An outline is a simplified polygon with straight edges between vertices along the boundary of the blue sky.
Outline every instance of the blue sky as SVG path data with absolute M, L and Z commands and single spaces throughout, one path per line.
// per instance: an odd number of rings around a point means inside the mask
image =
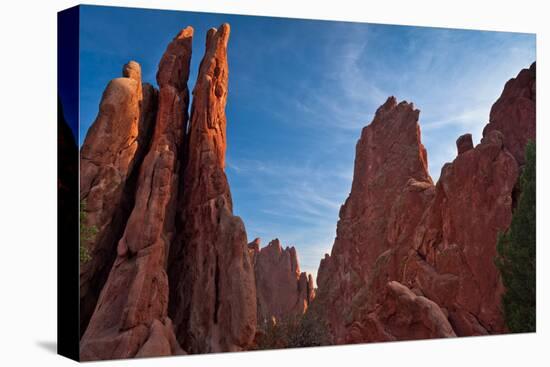
M 351 185 L 355 147 L 361 128 L 370 122 L 377 107 L 393 94 L 399 100 L 412 101 L 419 110 L 423 141 L 427 148 L 431 176 L 437 181 L 442 165 L 456 157 L 455 141 L 460 134 L 471 132 L 477 144 L 488 118 L 491 105 L 498 97 L 506 81 L 536 60 L 535 35 L 527 34 L 305 20 L 121 8 L 83 6 L 81 10 L 80 60 L 81 64 L 80 143 L 96 116 L 101 95 L 109 80 L 121 75 L 122 65 L 131 59 L 141 63 L 144 82 L 154 83 L 158 62 L 168 43 L 180 29 L 190 25 L 195 29 L 190 84 L 192 90 L 203 51 L 206 31 L 227 21 L 232 26 L 229 47 L 229 91 L 227 107 L 228 132 L 227 173 L 233 196 L 235 214 L 244 218 L 249 240 L 259 236 L 265 246 L 273 237 L 297 248 L 302 269 L 315 274 L 320 260 L 332 247 L 340 206 L 348 195 Z

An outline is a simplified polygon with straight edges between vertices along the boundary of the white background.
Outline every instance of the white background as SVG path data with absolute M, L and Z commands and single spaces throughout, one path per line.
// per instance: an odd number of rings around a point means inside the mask
M 78 3 L 71 1 L 31 1 L 3 0 L 0 15 L 0 317 L 0 366 L 67 365 L 75 363 L 55 354 L 56 328 L 56 82 L 56 12 Z M 115 1 L 92 1 L 97 4 L 324 19 L 528 32 L 537 32 L 537 74 L 538 238 L 538 320 L 536 334 L 462 338 L 458 339 L 391 343 L 268 352 L 255 352 L 111 362 L 102 362 L 103 366 L 117 365 L 194 366 L 214 365 L 235 366 L 359 365 L 364 366 L 392 366 L 401 363 L 411 366 L 454 366 L 477 365 L 506 366 L 532 366 L 549 365 L 550 332 L 548 276 L 550 263 L 548 245 L 548 161 L 550 145 L 543 144 L 549 137 L 550 114 L 548 106 L 550 21 L 543 1 L 467 1 L 380 0 L 375 2 L 343 0 L 332 1 L 276 0 Z

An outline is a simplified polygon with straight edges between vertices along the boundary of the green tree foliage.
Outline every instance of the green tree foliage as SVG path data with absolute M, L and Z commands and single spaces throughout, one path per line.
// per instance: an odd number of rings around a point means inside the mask
M 506 233 L 500 234 L 497 244 L 497 255 L 495 262 L 501 274 L 502 280 L 506 290 L 502 298 L 502 302 L 505 320 L 509 330 L 514 333 L 529 332 L 534 332 L 536 328 L 536 151 L 534 142 L 530 142 L 526 148 L 526 163 L 519 182 L 521 192 L 518 203 L 513 215 L 510 227 Z
M 88 244 L 95 239 L 95 237 L 98 231 L 95 226 L 89 226 L 87 223 L 86 200 L 82 200 L 80 204 L 80 261 L 82 265 L 92 259 L 91 258 L 88 248 Z

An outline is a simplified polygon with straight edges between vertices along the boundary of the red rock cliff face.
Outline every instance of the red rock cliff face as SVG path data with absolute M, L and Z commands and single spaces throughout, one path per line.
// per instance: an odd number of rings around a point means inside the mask
M 137 185 L 135 204 L 126 225 L 124 233 L 117 246 L 117 256 L 90 322 L 81 341 L 81 359 L 90 360 L 169 355 L 183 353 L 175 337 L 172 322 L 167 316 L 169 291 L 166 269 L 167 256 L 174 233 L 174 218 L 181 151 L 187 119 L 189 96 L 187 85 L 191 52 L 193 29 L 189 27 L 179 33 L 169 45 L 160 62 L 157 80 L 159 87 L 159 104 L 154 133 L 150 148 L 141 167 Z
M 354 179 L 350 196 L 342 208 L 332 254 L 321 261 L 318 278 L 319 294 L 317 301 L 323 305 L 336 342 L 345 343 L 477 335 L 505 332 L 500 306 L 502 287 L 497 270 L 493 263 L 498 232 L 508 229 L 512 215 L 514 190 L 527 141 L 534 138 L 535 124 L 535 65 L 508 82 L 501 97 L 492 108 L 491 121 L 485 129 L 483 141 L 474 148 L 469 133 L 457 139 L 458 155 L 453 162 L 445 165 L 436 187 L 431 183 L 425 166 L 413 164 L 427 161 L 423 149 L 405 149 L 413 139 L 412 147 L 420 146 L 419 133 L 400 129 L 406 136 L 396 134 L 388 140 L 387 133 L 371 134 L 379 139 L 365 139 L 365 132 L 384 116 L 378 112 L 387 108 L 388 102 L 379 109 L 374 121 L 364 131 L 358 144 Z M 403 152 L 414 152 L 415 159 L 404 168 L 392 157 L 394 144 L 402 146 Z M 386 114 L 385 124 L 378 127 L 389 132 L 399 125 L 399 120 Z M 370 207 L 384 204 L 385 210 L 373 211 Z M 359 162 L 385 162 L 382 166 Z M 379 176 L 391 173 L 386 182 Z
M 510 224 L 512 213 L 512 193 L 518 177 L 518 165 L 512 155 L 504 148 L 502 133 L 495 131 L 487 135 L 478 146 L 461 154 L 451 163 L 443 167 L 434 199 L 416 230 L 411 253 L 404 267 L 403 282 L 410 287 L 417 287 L 428 297 L 447 310 L 451 322 L 458 335 L 473 335 L 503 332 L 504 328 L 500 307 L 501 287 L 498 271 L 493 262 L 496 252 L 497 232 L 506 230 Z
M 337 234 L 331 255 L 321 261 L 317 281 L 319 288 L 319 295 L 337 343 L 345 342 L 345 336 L 357 295 L 366 287 L 371 275 L 375 269 L 375 262 L 380 255 L 391 247 L 388 241 L 388 214 L 397 197 L 411 178 L 431 186 L 431 179 L 427 171 L 427 158 L 425 149 L 421 143 L 418 121 L 419 112 L 410 104 L 405 102 L 397 103 L 394 97 L 390 97 L 376 112 L 374 119 L 370 125 L 364 128 L 357 144 L 353 183 L 350 195 L 340 210 L 340 217 L 337 228 Z
M 233 215 L 231 196 L 225 172 L 226 126 L 225 108 L 228 84 L 227 45 L 230 30 L 229 25 L 225 24 L 218 29 L 212 29 L 208 32 L 205 51 L 194 90 L 188 138 L 188 156 L 183 179 L 183 194 L 180 206 L 181 227 L 178 241 L 174 244 L 170 268 L 171 296 L 171 313 L 176 326 L 178 339 L 187 352 L 198 353 L 243 350 L 251 343 L 255 333 L 256 317 L 256 300 L 253 268 L 248 253 L 246 232 L 242 220 Z
M 529 69 L 524 69 L 514 78 L 507 82 L 501 95 L 492 107 L 489 122 L 486 126 L 483 132 L 483 137 L 495 130 L 500 131 L 503 135 L 505 148 L 511 153 L 521 166 L 525 163 L 524 148 L 529 140 L 535 140 L 536 134 L 536 65 L 534 62 Z
M 84 312 L 81 343 L 81 359 L 88 360 L 166 355 L 184 353 L 180 344 L 190 353 L 231 351 L 246 349 L 254 338 L 257 317 L 254 273 L 243 222 L 232 214 L 231 195 L 225 174 L 226 124 L 225 111 L 228 83 L 227 48 L 229 25 L 208 31 L 205 54 L 200 66 L 188 125 L 189 92 L 187 86 L 191 54 L 192 27 L 182 30 L 168 46 L 160 62 L 157 77 L 159 91 L 148 85 L 141 85 L 139 64 L 132 62 L 124 67 L 124 77 L 111 82 L 103 96 L 98 118 L 89 132 L 82 150 L 81 181 L 82 197 L 88 200 L 89 225 L 98 226 L 100 233 L 90 246 L 92 261 L 82 267 L 81 284 Z
M 80 296 L 81 332 L 84 331 L 94 309 L 100 292 L 105 282 L 116 255 L 116 244 L 123 230 L 133 203 L 133 194 L 137 172 L 146 151 L 153 127 L 157 100 L 156 92 L 150 84 L 141 84 L 141 70 L 138 63 L 131 61 L 123 67 L 123 77 L 114 79 L 109 83 L 102 96 L 98 116 L 90 128 L 81 149 L 80 162 L 80 199 L 86 202 L 87 224 L 96 227 L 98 231 L 94 241 L 87 245 L 92 259 L 80 267 Z
M 294 247 L 281 248 L 280 240 L 276 239 L 260 250 L 258 246 L 251 246 L 254 252 L 253 256 L 256 284 L 256 293 L 258 309 L 258 322 L 262 323 L 270 320 L 274 317 L 279 320 L 292 315 L 301 315 L 306 311 L 309 304 L 314 299 L 313 279 L 304 272 L 301 272 L 296 251 Z

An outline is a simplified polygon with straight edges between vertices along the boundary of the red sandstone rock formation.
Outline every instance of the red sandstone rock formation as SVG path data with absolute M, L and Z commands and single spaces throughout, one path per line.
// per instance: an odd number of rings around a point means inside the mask
M 458 155 L 459 155 L 469 150 L 474 148 L 471 134 L 464 134 L 458 138 L 456 142 Z
M 493 263 L 498 232 L 508 229 L 512 215 L 514 190 L 527 141 L 534 138 L 535 124 L 535 65 L 508 82 L 501 97 L 492 108 L 491 121 L 485 129 L 483 141 L 474 148 L 469 133 L 457 139 L 458 157 L 443 167 L 439 181 L 434 188 L 425 166 L 413 163 L 426 161 L 425 152 L 420 148 L 419 133 L 401 131 L 409 136 L 388 134 L 403 122 L 394 116 L 380 112 L 396 106 L 389 101 L 379 109 L 372 124 L 364 129 L 357 148 L 355 175 L 350 196 L 342 208 L 332 254 L 321 261 L 318 277 L 319 293 L 316 301 L 325 308 L 325 316 L 338 343 L 378 341 L 488 334 L 505 332 L 500 305 L 502 290 L 498 272 Z M 393 157 L 395 145 L 400 147 L 404 157 L 414 157 L 412 166 L 404 167 Z M 367 129 L 376 130 L 375 121 L 383 132 L 372 133 L 369 140 L 365 139 Z M 369 208 L 379 206 L 386 209 L 377 212 Z M 409 124 L 415 125 L 416 119 L 409 118 Z M 369 231 L 379 235 L 375 239 Z
M 256 294 L 258 305 L 258 323 L 264 323 L 270 321 L 274 317 L 279 320 L 294 315 L 301 315 L 306 311 L 309 304 L 314 299 L 313 278 L 300 270 L 296 250 L 292 247 L 283 249 L 279 240 L 275 239 L 260 251 L 259 247 L 254 246 L 254 264 L 256 284 Z M 255 240 L 254 245 L 260 245 Z
M 160 91 L 141 83 L 140 66 L 133 61 L 123 67 L 123 78 L 113 79 L 104 92 L 97 118 L 89 131 L 81 151 L 81 199 L 87 200 L 88 224 L 100 229 L 95 241 L 89 244 L 92 260 L 81 267 L 81 316 L 82 322 L 81 359 L 87 360 L 182 354 L 181 344 L 190 353 L 244 350 L 252 344 L 258 320 L 303 313 L 315 296 L 312 277 L 300 272 L 295 249 L 282 249 L 278 239 L 260 251 L 259 238 L 248 244 L 243 222 L 233 215 L 231 196 L 225 172 L 226 126 L 225 110 L 228 82 L 227 48 L 229 25 L 208 31 L 206 48 L 196 83 L 189 127 L 187 82 L 189 75 L 192 29 L 184 29 L 169 45 L 160 62 L 157 77 Z M 363 129 L 357 148 L 352 192 L 342 207 L 332 254 L 321 261 L 318 277 L 319 294 L 314 303 L 328 322 L 336 343 L 346 343 L 487 334 L 505 331 L 500 309 L 501 283 L 493 262 L 497 232 L 508 229 L 514 204 L 515 188 L 526 142 L 535 138 L 535 64 L 507 83 L 499 100 L 495 103 L 481 143 L 475 147 L 469 134 L 457 138 L 457 158 L 443 167 L 439 182 L 434 186 L 427 170 L 427 155 L 421 142 L 418 121 L 419 111 L 405 101 L 398 104 L 392 96 L 378 110 L 372 123 Z
M 101 294 L 96 308 L 81 341 L 81 359 L 94 360 L 181 354 L 182 350 L 176 340 L 171 320 L 167 317 L 169 292 L 168 279 L 166 272 L 167 255 L 175 231 L 174 219 L 181 151 L 186 126 L 189 97 L 187 86 L 191 53 L 193 29 L 189 27 L 180 32 L 169 45 L 159 65 L 157 80 L 159 87 L 159 104 L 154 133 L 150 148 L 141 167 L 137 185 L 135 204 L 126 225 L 125 231 L 117 246 L 117 257 Z
M 523 69 L 516 77 L 507 82 L 501 95 L 491 109 L 489 122 L 486 126 L 483 132 L 483 137 L 492 131 L 497 130 L 503 134 L 504 138 L 504 146 L 515 158 L 521 166 L 525 163 L 524 148 L 529 140 L 535 140 L 536 134 L 536 63 L 533 63 L 529 69 Z
M 81 333 L 83 333 L 94 309 L 100 292 L 105 282 L 116 255 L 116 244 L 121 235 L 133 203 L 133 194 L 137 172 L 146 151 L 154 123 L 157 96 L 153 87 L 147 84 L 141 85 L 141 70 L 138 63 L 131 61 L 123 67 L 123 77 L 114 79 L 108 85 L 103 94 L 98 115 L 88 132 L 81 149 L 80 162 L 80 198 L 86 202 L 87 224 L 96 227 L 98 231 L 94 241 L 88 244 L 91 260 L 80 266 L 80 295 Z
M 321 261 L 317 281 L 320 299 L 337 343 L 345 342 L 346 328 L 350 322 L 356 296 L 367 286 L 370 276 L 375 270 L 375 263 L 378 257 L 390 248 L 388 241 L 388 214 L 397 197 L 411 178 L 431 185 L 431 179 L 428 174 L 426 151 L 420 140 L 420 131 L 418 123 L 419 110 L 414 109 L 413 105 L 405 102 L 397 103 L 394 97 L 390 97 L 377 111 L 371 124 L 364 128 L 357 144 L 354 175 L 351 192 L 345 204 L 341 207 L 335 242 L 330 256 Z
M 405 286 L 396 281 L 391 281 L 383 288 L 377 290 L 382 292 L 383 300 L 373 312 L 365 316 L 361 323 L 352 324 L 346 341 L 350 343 L 361 341 L 377 341 L 408 340 L 432 338 L 452 337 L 456 336 L 445 314 L 437 304 L 422 295 L 418 295 Z
M 504 146 L 504 139 L 500 132 L 492 131 L 483 138 L 481 143 L 473 149 L 460 155 L 452 163 L 444 165 L 436 190 L 435 198 L 417 229 L 413 241 L 413 252 L 404 266 L 403 282 L 407 285 L 420 288 L 424 294 L 446 309 L 457 335 L 472 335 L 505 332 L 500 306 L 502 290 L 498 271 L 493 262 L 496 252 L 497 235 L 508 228 L 512 215 L 512 194 L 519 175 L 517 162 Z
M 218 29 L 210 29 L 207 35 L 205 55 L 202 60 L 193 94 L 188 141 L 187 163 L 184 170 L 180 215 L 179 239 L 173 245 L 170 261 L 170 283 L 171 295 L 170 314 L 174 320 L 178 339 L 187 352 L 198 353 L 243 350 L 249 346 L 255 334 L 256 318 L 256 300 L 253 268 L 248 253 L 247 238 L 243 222 L 232 213 L 232 200 L 225 172 L 226 128 L 225 108 L 228 84 L 227 45 L 230 30 L 229 25 L 225 24 Z

